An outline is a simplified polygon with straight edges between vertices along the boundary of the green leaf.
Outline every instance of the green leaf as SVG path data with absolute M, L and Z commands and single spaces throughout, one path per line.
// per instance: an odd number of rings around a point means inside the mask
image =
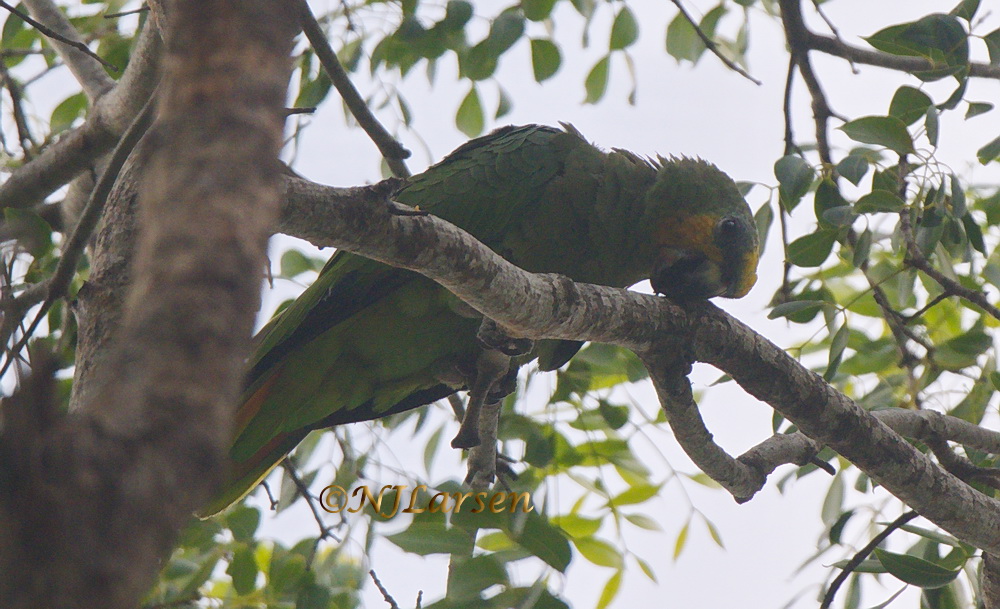
M 634 44 L 638 37 L 638 24 L 634 15 L 628 7 L 623 4 L 621 9 L 616 16 L 613 23 L 610 36 L 609 46 L 609 50 L 619 50 L 624 49 Z
M 815 176 L 813 168 L 803 159 L 796 155 L 786 155 L 777 161 L 774 166 L 774 173 L 779 182 L 779 197 L 782 205 L 786 211 L 792 211 L 809 189 Z
M 668 53 L 679 61 L 686 60 L 696 63 L 707 48 L 695 29 L 683 14 L 679 13 L 671 20 L 666 33 L 666 49 Z M 699 27 L 710 40 L 714 38 L 718 23 L 727 11 L 725 4 L 720 3 L 708 12 L 699 23 Z
M 774 213 L 769 202 L 765 202 L 754 215 L 754 220 L 758 235 L 758 241 L 760 250 L 758 254 L 762 255 L 764 251 L 768 234 L 774 218 Z
M 901 154 L 908 154 L 914 151 L 912 139 L 903 122 L 898 118 L 891 116 L 868 116 L 851 121 L 839 127 L 852 139 L 864 143 L 883 146 Z
M 889 115 L 900 119 L 904 124 L 909 125 L 914 123 L 926 113 L 928 108 L 933 104 L 931 99 L 927 94 L 920 90 L 910 86 L 904 85 L 899 88 L 895 93 L 890 104 Z
M 994 106 L 992 103 L 982 102 L 968 102 L 968 108 L 965 117 L 966 120 L 988 112 L 992 110 Z
M 447 594 L 449 599 L 460 601 L 478 599 L 482 591 L 495 585 L 508 585 L 509 581 L 506 570 L 495 555 L 488 554 L 454 561 L 449 573 Z
M 797 266 L 806 268 L 820 266 L 829 256 L 836 238 L 836 231 L 830 230 L 820 230 L 814 233 L 801 237 L 789 244 L 787 252 L 787 260 Z
M 884 190 L 874 190 L 860 198 L 855 204 L 855 210 L 859 213 L 876 213 L 885 212 L 894 213 L 902 210 L 905 206 L 905 202 L 894 193 Z
M 839 519 L 843 511 L 843 504 L 846 491 L 842 475 L 836 475 L 827 492 L 821 508 L 821 518 L 825 525 L 832 526 Z
M 961 218 L 967 214 L 967 205 L 965 192 L 957 175 L 953 173 L 950 175 L 951 209 L 951 213 L 956 217 Z
M 936 107 L 932 105 L 927 108 L 925 119 L 925 127 L 927 139 L 932 147 L 936 148 L 938 144 L 939 123 L 938 116 L 938 111 Z
M 531 39 L 530 44 L 533 71 L 535 80 L 540 83 L 553 76 L 558 70 L 561 64 L 561 55 L 558 46 L 550 40 L 546 39 Z
M 623 558 L 619 550 L 606 541 L 596 537 L 573 538 L 573 543 L 584 557 L 590 562 L 599 566 L 609 567 L 617 569 L 621 569 L 623 565 Z
M 807 310 L 817 309 L 826 304 L 823 300 L 800 300 L 783 303 L 776 306 L 769 312 L 768 319 L 775 319 L 789 316 Z
M 53 229 L 39 214 L 32 210 L 9 207 L 4 209 L 3 215 L 10 228 L 17 237 L 17 244 L 37 259 L 41 258 L 50 252 L 53 247 L 52 235 Z
M 605 56 L 596 63 L 587 75 L 585 82 L 586 97 L 584 103 L 594 104 L 601 100 L 605 94 L 608 86 L 610 69 L 609 56 Z
M 980 5 L 980 0 L 961 0 L 950 12 L 951 15 L 961 18 L 971 23 L 972 20 Z
M 0 34 L 0 46 L 6 49 L 11 49 L 16 48 L 13 43 L 14 39 L 20 32 L 25 31 L 25 22 L 16 14 L 12 13 L 7 16 Z M 18 3 L 16 8 L 25 13 L 23 3 Z
M 990 65 L 1000 65 L 1000 28 L 984 36 L 983 38 L 987 46 L 990 59 Z
M 483 111 L 477 89 L 473 86 L 462 102 L 456 114 L 456 125 L 463 133 L 469 137 L 474 137 L 482 133 L 485 121 Z
M 516 10 L 506 10 L 493 20 L 488 37 L 484 42 L 496 58 L 511 48 L 522 36 L 525 28 L 524 19 Z
M 656 496 L 663 485 L 645 484 L 638 484 L 632 486 L 618 495 L 609 500 L 609 505 L 621 506 L 642 503 Z
M 553 517 L 553 523 L 564 531 L 570 536 L 579 538 L 590 537 L 598 531 L 602 523 L 601 518 L 586 518 L 574 513 Z
M 874 554 L 889 573 L 906 583 L 928 589 L 938 588 L 946 585 L 955 579 L 961 571 L 960 569 L 951 570 L 926 560 L 911 555 L 899 554 L 876 548 Z
M 833 336 L 829 353 L 827 373 L 823 376 L 828 380 L 832 379 L 835 374 L 840 363 L 849 338 L 849 328 L 846 324 L 841 326 Z
M 858 236 L 854 249 L 854 254 L 852 258 L 852 265 L 856 268 L 860 268 L 864 262 L 868 261 L 873 238 L 872 232 L 866 227 Z
M 666 51 L 679 62 L 686 60 L 695 62 L 705 50 L 705 46 L 694 28 L 683 14 L 679 13 L 671 20 L 666 32 Z
M 541 21 L 549 17 L 557 0 L 521 0 L 521 7 L 527 19 L 533 21 Z
M 76 120 L 83 117 L 87 108 L 87 100 L 85 95 L 81 92 L 68 97 L 54 108 L 51 115 L 49 128 L 51 133 L 59 133 L 71 127 Z
M 457 554 L 467 551 L 469 547 L 469 538 L 466 532 L 457 528 L 446 528 L 443 522 L 427 522 L 418 520 L 411 523 L 409 527 L 402 532 L 387 536 L 385 538 L 405 551 L 420 555 L 439 554 Z M 483 514 L 473 514 L 472 519 Z
M 509 113 L 512 108 L 512 101 L 506 92 L 502 87 L 498 87 L 498 103 L 496 112 L 494 118 L 499 119 Z
M 319 105 L 326 97 L 332 85 L 332 81 L 328 77 L 325 72 L 321 71 L 314 79 L 306 80 L 300 84 L 300 89 L 294 105 L 297 107 L 314 107 Z
M 654 531 L 661 531 L 662 528 L 657 521 L 650 517 L 643 514 L 625 514 L 625 519 L 637 527 L 647 530 Z
M 856 186 L 857 186 L 867 173 L 869 168 L 869 162 L 867 158 L 861 155 L 850 154 L 844 158 L 836 165 L 837 173 Z
M 924 81 L 940 79 L 967 69 L 968 59 L 968 33 L 955 16 L 936 13 L 925 16 L 914 22 L 891 26 L 880 31 L 866 39 L 871 45 L 880 50 L 895 55 L 921 57 L 931 62 L 935 67 L 929 70 L 913 73 Z
M 844 220 L 842 212 L 845 208 L 849 217 L 852 211 L 850 205 L 842 196 L 835 182 L 829 178 L 824 178 L 817 185 L 814 200 L 814 212 L 821 227 L 828 228 L 832 225 L 842 225 Z M 831 216 L 827 216 L 829 211 L 841 209 L 841 213 L 835 213 Z
M 980 329 L 973 329 L 966 333 L 946 341 L 938 345 L 935 351 L 933 359 L 936 364 L 948 370 L 958 370 L 975 365 L 977 358 L 993 345 L 992 338 Z
M 255 590 L 258 568 L 254 554 L 251 548 L 245 545 L 241 545 L 234 553 L 233 558 L 228 567 L 226 573 L 231 576 L 234 589 L 240 595 L 245 595 Z
M 854 515 L 855 511 L 852 509 L 842 513 L 830 528 L 828 536 L 829 539 L 832 544 L 840 544 L 843 530 L 850 519 Z
M 466 52 L 460 55 L 460 70 L 462 75 L 473 81 L 479 81 L 491 77 L 497 68 L 498 56 L 484 41 L 474 46 Z
M 999 136 L 981 148 L 977 152 L 977 158 L 982 165 L 986 165 L 1000 157 L 1000 136 Z
M 251 542 L 259 524 L 261 515 L 259 510 L 244 505 L 240 505 L 233 508 L 231 512 L 227 513 L 225 517 L 226 526 L 232 533 L 235 540 L 246 542 Z
M 460 32 L 473 16 L 474 12 L 472 4 L 465 0 L 449 0 L 446 9 L 446 14 L 443 20 L 439 23 L 441 28 L 448 32 Z
M 268 588 L 273 591 L 280 592 L 298 585 L 307 569 L 306 558 L 298 554 L 288 553 L 280 557 L 275 555 L 272 559 L 268 569 Z
M 686 545 L 690 528 L 690 520 L 688 520 L 680 530 L 675 541 L 673 557 L 674 561 L 676 561 L 682 553 Z
M 628 422 L 629 414 L 629 408 L 626 406 L 619 406 L 613 405 L 604 400 L 600 400 L 598 409 L 601 416 L 610 428 L 616 430 L 621 428 Z
M 572 555 L 570 544 L 560 528 L 554 526 L 544 517 L 537 512 L 526 514 L 514 513 L 511 520 L 517 519 L 517 523 L 523 523 L 512 536 L 519 545 L 552 567 L 561 572 L 565 572 L 571 561 Z
M 606 583 L 603 589 L 596 605 L 596 609 L 605 609 L 614 599 L 618 593 L 622 579 L 622 571 L 618 570 L 612 575 Z
M 280 272 L 281 276 L 290 279 L 309 271 L 317 270 L 311 259 L 298 250 L 290 249 L 283 253 L 280 260 Z

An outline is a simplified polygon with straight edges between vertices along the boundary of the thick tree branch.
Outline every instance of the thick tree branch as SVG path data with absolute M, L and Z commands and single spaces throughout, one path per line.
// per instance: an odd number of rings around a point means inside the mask
M 89 100 L 93 102 L 115 85 L 114 81 L 105 72 L 103 66 L 117 70 L 117 68 L 94 53 L 80 39 L 79 34 L 66 17 L 51 0 L 24 0 L 24 4 L 37 21 L 21 13 L 7 3 L 0 0 L 0 5 L 15 13 L 50 39 L 56 51 L 73 74 Z
M 515 337 L 603 341 L 645 353 L 660 341 L 684 341 L 695 360 L 709 363 L 730 374 L 750 394 L 771 405 L 812 439 L 833 448 L 922 515 L 964 541 L 995 553 L 1000 549 L 1000 503 L 976 491 L 940 467 L 897 434 L 772 343 L 707 302 L 681 308 L 664 299 L 606 287 L 574 283 L 563 277 L 521 271 L 457 228 L 432 216 L 404 216 L 393 214 L 383 197 L 393 191 L 391 182 L 364 189 L 331 189 L 293 178 L 286 181 L 286 205 L 282 215 L 282 231 L 309 239 L 320 246 L 338 246 L 396 266 L 416 270 L 442 284 Z
M 133 609 L 151 584 L 179 529 L 213 490 L 230 436 L 231 409 L 242 383 L 242 369 L 259 298 L 259 274 L 278 196 L 277 162 L 294 29 L 280 3 L 264 0 L 238 2 L 179 0 L 174 5 L 170 52 L 153 152 L 146 168 L 140 198 L 141 235 L 135 252 L 134 277 L 116 342 L 100 363 L 98 386 L 78 412 L 60 419 L 37 420 L 28 433 L 15 434 L 8 424 L 26 409 L 5 406 L 0 506 L 0 606 L 12 609 L 46 607 Z M 35 406 L 53 405 L 51 395 L 34 398 Z
M 31 161 L 13 171 L 0 188 L 0 208 L 11 207 L 27 208 L 39 204 L 50 194 L 71 180 L 80 172 L 94 165 L 95 161 L 113 148 L 119 136 L 128 126 L 151 95 L 159 78 L 159 58 L 161 43 L 156 28 L 150 24 L 139 35 L 128 66 L 116 86 L 101 96 L 92 108 L 84 124 L 64 134 Z

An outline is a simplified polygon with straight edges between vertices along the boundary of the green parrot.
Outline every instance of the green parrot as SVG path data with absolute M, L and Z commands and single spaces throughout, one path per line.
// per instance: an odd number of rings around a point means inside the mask
M 655 292 L 676 300 L 743 297 L 755 283 L 758 254 L 757 234 L 751 212 L 732 179 L 706 161 L 686 158 L 643 158 L 624 150 L 601 151 L 572 127 L 508 126 L 466 143 L 426 171 L 407 180 L 393 199 L 458 225 L 517 266 L 532 272 L 560 273 L 576 281 L 624 288 L 649 277 Z M 418 274 L 338 250 L 330 259 L 314 283 L 259 332 L 243 401 L 237 412 L 228 482 L 206 513 L 218 512 L 253 489 L 311 430 L 384 417 L 434 402 L 472 384 L 466 371 L 484 349 L 476 339 L 482 319 L 447 290 Z M 581 345 L 570 341 L 541 341 L 516 364 L 538 357 L 541 369 L 555 369 L 567 362 Z

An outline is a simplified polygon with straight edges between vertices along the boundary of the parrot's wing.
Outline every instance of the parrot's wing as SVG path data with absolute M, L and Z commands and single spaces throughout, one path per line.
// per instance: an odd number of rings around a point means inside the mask
M 344 251 L 337 251 L 330 259 L 318 275 L 317 279 L 286 308 L 268 322 L 257 335 L 254 355 L 250 362 L 249 387 L 253 388 L 254 384 L 287 354 L 374 303 L 412 278 L 414 274 Z
M 567 156 L 576 147 L 589 145 L 576 134 L 545 126 L 529 125 L 517 127 L 505 127 L 464 144 L 426 171 L 412 178 L 409 183 L 396 197 L 400 202 L 426 210 L 462 228 L 503 255 L 504 236 L 514 224 L 530 220 L 549 182 L 563 171 Z

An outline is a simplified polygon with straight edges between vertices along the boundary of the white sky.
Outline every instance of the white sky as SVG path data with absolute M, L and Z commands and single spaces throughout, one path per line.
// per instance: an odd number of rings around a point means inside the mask
M 640 21 L 640 42 L 631 49 L 638 70 L 638 104 L 626 104 L 629 83 L 623 57 L 614 57 L 608 95 L 599 105 L 583 106 L 583 80 L 606 46 L 611 12 L 605 5 L 591 27 L 591 49 L 579 50 L 582 21 L 567 2 L 559 2 L 556 36 L 562 47 L 564 63 L 558 74 L 543 86 L 533 82 L 527 44 L 522 41 L 502 60 L 497 77 L 514 100 L 514 110 L 498 124 L 571 122 L 597 145 L 626 148 L 642 154 L 683 154 L 710 159 L 738 180 L 775 184 L 772 167 L 783 151 L 782 95 L 787 61 L 780 25 L 755 7 L 752 12 L 750 72 L 765 83 L 759 87 L 728 70 L 707 52 L 696 67 L 680 66 L 663 49 L 664 31 L 677 10 L 666 0 L 630 1 Z M 660 581 L 654 585 L 631 563 L 614 607 L 781 607 L 805 591 L 794 607 L 815 607 L 816 589 L 807 589 L 829 573 L 823 566 L 841 557 L 828 556 L 796 577 L 798 565 L 814 553 L 822 527 L 818 513 L 830 479 L 815 474 L 778 493 L 773 482 L 792 469 L 785 466 L 755 500 L 738 507 L 727 494 L 687 482 L 682 493 L 674 480 L 661 497 L 632 511 L 656 514 L 664 533 L 626 531 L 628 547 L 651 564 Z M 309 179 L 336 185 L 353 185 L 379 180 L 377 155 L 361 130 L 345 128 L 341 107 L 333 93 L 304 133 L 295 168 Z M 451 58 L 440 64 L 436 86 L 429 88 L 420 67 L 398 84 L 411 108 L 416 129 L 428 147 L 404 132 L 401 139 L 415 152 L 408 165 L 416 173 L 467 139 L 454 126 L 454 112 L 469 86 L 448 82 L 457 71 Z M 835 110 L 851 117 L 886 113 L 892 92 L 901 84 L 919 85 L 918 80 L 864 65 L 855 76 L 846 63 L 814 54 L 814 63 Z M 730 384 L 710 390 L 700 406 L 717 442 L 736 455 L 770 435 L 771 411 Z M 447 562 L 405 554 L 383 542 L 367 560 L 402 607 L 411 606 L 418 590 L 425 591 L 425 604 L 443 595 Z M 935 11 L 949 10 L 953 2 L 840 0 L 823 5 L 847 42 L 865 46 L 857 37 Z M 794 346 L 810 335 L 800 327 L 766 319 L 767 304 L 780 282 L 781 244 L 772 238 L 761 264 L 760 281 L 747 298 L 717 303 L 781 346 Z M 1000 133 L 997 111 L 964 123 L 960 112 L 943 121 L 939 157 L 965 176 L 976 149 Z M 562 586 L 566 597 L 579 609 L 592 608 L 611 570 L 592 567 L 577 555 Z M 656 452 L 661 451 L 676 471 L 697 472 L 665 430 L 654 446 L 637 447 L 660 481 L 668 477 L 669 467 Z M 727 549 L 718 549 L 698 521 L 693 525 L 688 549 L 676 564 L 672 559 L 674 538 L 689 513 L 688 501 L 719 527 Z M 265 524 L 265 531 L 290 541 L 315 532 L 315 523 L 302 505 Z M 72 89 L 64 74 L 46 78 L 47 100 L 34 93 L 34 112 L 43 118 Z M 799 143 L 811 142 L 813 129 L 807 94 L 800 85 L 795 91 L 794 127 Z M 422 459 L 422 444 L 399 432 L 391 451 L 401 463 Z M 454 452 L 443 447 L 434 473 L 436 479 L 461 477 L 465 470 Z M 996 101 L 1000 83 L 971 82 L 966 98 L 977 101 Z M 702 366 L 694 374 L 696 390 L 715 380 L 719 372 Z M 649 412 L 657 406 L 648 386 L 630 390 Z M 864 599 L 867 607 L 882 601 L 900 586 L 886 577 L 887 588 Z M 998 183 L 997 170 L 972 166 L 975 181 Z M 495 107 L 495 86 L 488 82 L 479 87 L 486 109 Z M 755 211 L 768 197 L 767 190 L 757 187 L 748 198 Z M 950 92 L 951 82 L 927 88 L 938 103 Z M 364 600 L 367 607 L 386 606 L 370 584 Z M 691 11 L 702 15 L 713 2 L 686 2 Z M 732 13 L 721 25 L 724 32 L 733 33 L 739 19 Z M 292 288 L 279 286 L 278 293 L 267 296 L 271 307 Z M 801 235 L 811 229 L 810 218 L 792 222 Z M 999 26 L 995 13 L 978 32 L 983 34 Z M 530 23 L 528 35 L 544 35 L 543 25 Z M 565 481 L 565 493 L 571 500 L 579 492 L 573 484 Z M 826 32 L 809 9 L 806 14 L 816 31 Z M 981 14 L 996 9 L 995 0 L 984 0 Z M 833 132 L 836 146 L 851 145 L 839 132 Z M 495 2 L 479 2 L 482 12 L 497 10 Z M 912 594 L 895 606 L 914 606 L 916 595 Z M 318 12 L 333 4 L 333 0 L 314 1 Z M 868 541 L 863 531 L 854 531 L 854 540 Z M 379 114 L 392 129 L 393 115 Z M 278 238 L 273 252 L 291 241 Z M 850 497 L 848 503 L 870 502 L 865 498 Z M 358 83 L 363 91 L 372 91 L 372 83 Z M 972 52 L 981 59 L 986 56 L 981 46 Z M 522 573 L 530 582 L 534 570 Z

